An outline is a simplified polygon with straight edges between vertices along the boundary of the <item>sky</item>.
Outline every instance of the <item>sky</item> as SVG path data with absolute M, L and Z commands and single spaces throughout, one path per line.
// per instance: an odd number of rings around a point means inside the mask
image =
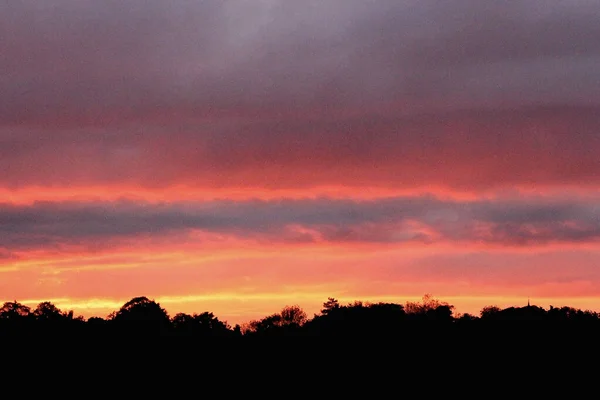
M 209 311 L 233 324 L 272 314 L 286 305 L 298 304 L 312 316 L 326 299 L 404 302 L 429 294 L 455 305 L 458 312 L 477 313 L 484 305 L 519 306 L 528 303 L 600 310 L 600 19 L 597 0 L 539 0 L 486 2 L 478 0 L 169 0 L 23 0 L 0 4 L 0 300 L 33 304 L 47 300 L 86 317 L 106 315 L 137 295 L 155 299 L 171 314 Z

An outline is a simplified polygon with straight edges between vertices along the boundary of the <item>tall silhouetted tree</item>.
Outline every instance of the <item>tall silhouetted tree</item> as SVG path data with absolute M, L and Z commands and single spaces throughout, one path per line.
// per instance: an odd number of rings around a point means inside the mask
M 323 302 L 323 307 L 321 311 L 321 313 L 325 315 L 331 312 L 331 311 L 338 310 L 340 307 L 339 301 L 337 299 L 333 298 L 330 297 L 324 304 Z

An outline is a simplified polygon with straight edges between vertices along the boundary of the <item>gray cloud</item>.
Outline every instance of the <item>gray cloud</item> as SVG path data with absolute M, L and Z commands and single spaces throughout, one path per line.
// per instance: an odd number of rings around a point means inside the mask
M 0 76 L 0 119 L 6 122 L 53 116 L 109 119 L 108 113 L 150 113 L 164 108 L 231 109 L 247 108 L 269 112 L 282 108 L 364 105 L 375 102 L 400 101 L 405 107 L 482 105 L 558 103 L 598 104 L 600 47 L 597 3 L 583 0 L 568 2 L 541 0 L 487 3 L 473 0 L 432 1 L 358 0 L 302 1 L 157 1 L 91 1 L 51 0 L 44 2 L 28 0 L 0 5 Z
M 29 248 L 80 244 L 96 246 L 124 239 L 134 239 L 141 236 L 163 237 L 195 230 L 269 242 L 301 242 L 314 241 L 379 243 L 432 242 L 481 243 L 514 246 L 530 244 L 541 245 L 552 243 L 592 243 L 600 239 L 600 208 L 596 201 L 577 201 L 533 199 L 461 202 L 443 201 L 430 196 L 381 199 L 373 201 L 358 201 L 328 199 L 264 201 L 150 204 L 129 202 L 99 203 L 40 203 L 30 206 L 4 205 L 0 207 L 0 248 L 8 252 Z

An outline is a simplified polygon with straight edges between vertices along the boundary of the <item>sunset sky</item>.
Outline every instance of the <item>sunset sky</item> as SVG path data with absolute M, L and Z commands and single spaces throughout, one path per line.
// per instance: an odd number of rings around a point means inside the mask
M 277 312 L 285 305 L 298 304 L 312 316 L 326 299 L 405 302 L 429 293 L 456 306 L 458 312 L 478 313 L 483 306 L 548 305 L 600 310 L 600 11 L 597 0 L 533 0 L 511 1 L 453 0 L 20 0 L 0 4 L 0 301 L 16 300 L 32 306 L 44 299 L 84 316 L 105 316 L 133 297 L 142 295 L 157 300 L 169 313 L 209 311 L 233 324 Z

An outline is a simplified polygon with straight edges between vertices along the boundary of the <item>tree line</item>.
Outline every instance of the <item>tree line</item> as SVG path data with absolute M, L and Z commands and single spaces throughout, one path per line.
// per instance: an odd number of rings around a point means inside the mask
M 370 303 L 359 301 L 343 305 L 333 297 L 324 302 L 321 311 L 310 318 L 302 308 L 296 305 L 284 307 L 280 312 L 240 325 L 232 326 L 210 312 L 195 314 L 178 313 L 171 317 L 159 303 L 146 297 L 135 297 L 105 318 L 93 317 L 86 320 L 81 316 L 75 316 L 73 311 L 64 312 L 50 302 L 42 302 L 33 309 L 16 301 L 4 303 L 0 309 L 0 335 L 15 334 L 23 335 L 36 334 L 113 335 L 154 335 L 210 337 L 311 336 L 337 336 L 399 335 L 413 332 L 421 333 L 425 330 L 439 332 L 481 332 L 481 329 L 521 332 L 523 328 L 583 327 L 589 332 L 600 327 L 600 316 L 597 312 L 569 307 L 552 307 L 546 309 L 532 305 L 504 308 L 493 306 L 484 307 L 478 315 L 455 313 L 455 307 L 426 294 L 420 302 L 392 303 Z

